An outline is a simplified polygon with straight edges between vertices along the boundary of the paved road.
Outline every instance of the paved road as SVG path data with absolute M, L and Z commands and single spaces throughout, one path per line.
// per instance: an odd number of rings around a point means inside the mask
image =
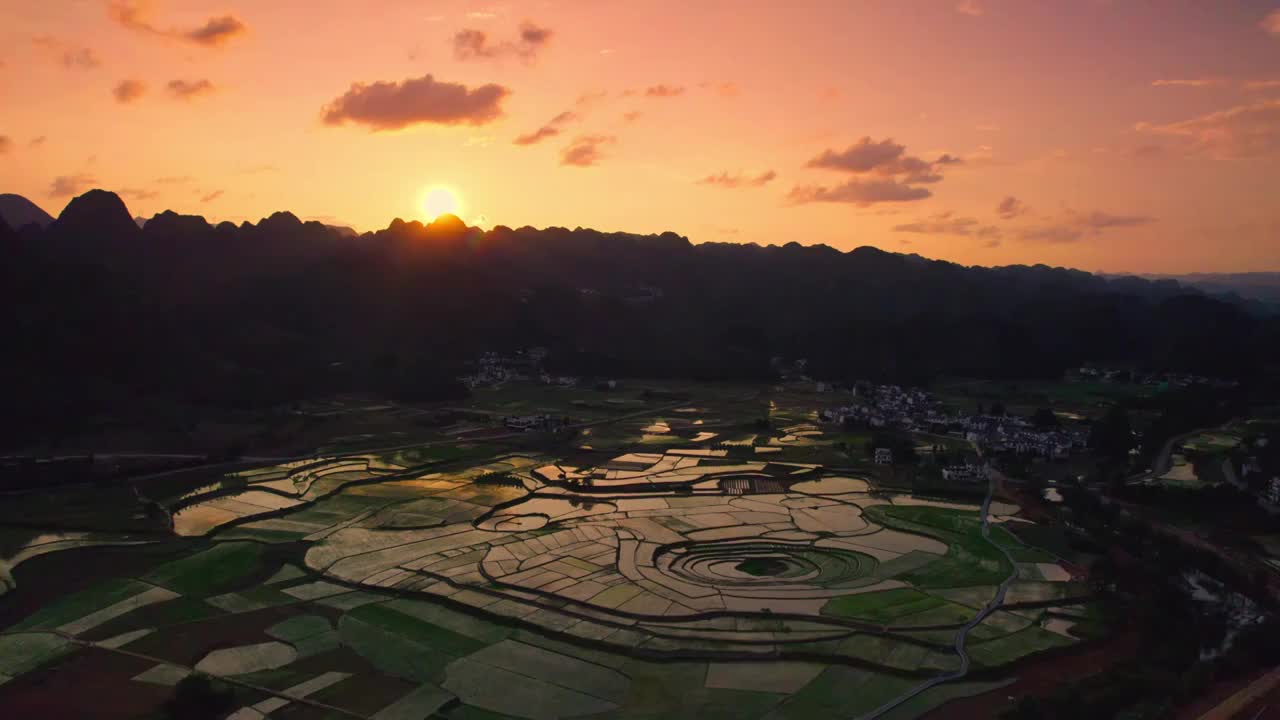
M 1132 476 L 1126 480 L 1126 484 L 1134 484 L 1162 476 L 1172 468 L 1172 456 L 1174 448 L 1189 439 L 1203 433 L 1219 431 L 1226 427 L 1225 423 L 1223 426 L 1219 426 L 1196 429 L 1173 437 L 1166 441 L 1154 461 L 1150 470 Z
M 999 586 L 994 598 L 985 606 L 965 625 L 958 630 L 955 639 L 955 649 L 961 660 L 960 669 L 933 677 L 872 711 L 862 716 L 860 720 L 872 720 L 880 717 L 904 703 L 934 687 L 966 676 L 970 665 L 970 660 L 965 649 L 965 645 L 968 633 L 988 616 L 1002 605 L 1009 585 L 1016 577 L 1016 568 Z M 982 536 L 989 541 L 989 511 L 996 485 L 994 477 L 989 477 L 989 487 L 980 512 Z M 1013 568 L 1013 557 L 1001 546 L 991 543 L 997 549 L 1008 559 Z

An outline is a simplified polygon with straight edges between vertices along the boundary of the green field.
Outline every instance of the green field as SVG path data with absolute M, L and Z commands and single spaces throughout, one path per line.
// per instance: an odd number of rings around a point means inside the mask
M 975 512 L 923 506 L 899 506 L 879 505 L 867 508 L 864 512 L 868 519 L 891 528 L 935 537 L 949 545 L 948 553 L 942 560 L 932 562 L 899 578 L 921 588 L 947 588 L 999 584 L 1014 571 L 1004 554 L 981 536 L 981 524 Z
M 966 648 L 970 656 L 975 662 L 992 667 L 1007 664 L 1027 655 L 1052 648 L 1063 647 L 1073 644 L 1072 640 L 1033 625 L 1017 632 L 995 639 L 967 644 Z
M 238 588 L 251 576 L 262 573 L 265 568 L 265 547 L 258 543 L 248 542 L 223 542 L 196 554 L 161 565 L 142 579 L 146 581 L 185 595 L 202 597 L 219 594 Z
M 931 389 L 947 409 L 973 412 L 979 403 L 989 407 L 994 401 L 1003 404 L 1009 414 L 1030 415 L 1038 408 L 1048 407 L 1056 411 L 1088 417 L 1099 414 L 1112 404 L 1125 399 L 1149 397 L 1157 392 L 1155 387 L 1135 384 L 1090 382 L 1044 381 L 1003 381 L 955 379 L 936 382 Z
M 13 626 L 8 630 L 54 629 L 148 590 L 152 586 L 130 579 L 118 578 L 104 582 L 82 591 L 64 597 L 42 608 Z
M 841 617 L 850 617 L 888 624 L 900 617 L 930 610 L 946 605 L 946 601 L 911 588 L 897 589 L 843 596 L 830 599 L 822 609 L 823 614 Z

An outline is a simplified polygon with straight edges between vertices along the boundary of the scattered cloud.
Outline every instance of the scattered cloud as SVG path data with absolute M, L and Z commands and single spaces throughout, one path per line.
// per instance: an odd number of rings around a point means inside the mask
M 662 98 L 669 98 L 681 96 L 685 93 L 686 88 L 682 86 L 672 86 L 664 84 L 650 86 L 644 90 L 645 97 Z
M 740 93 L 740 88 L 736 83 L 730 82 L 704 82 L 699 84 L 699 89 L 708 90 L 714 92 L 722 97 L 737 97 Z
M 1264 91 L 1280 89 L 1280 80 L 1271 79 L 1255 80 L 1245 80 L 1220 77 L 1207 77 L 1203 78 L 1177 79 L 1161 79 L 1151 82 L 1152 87 L 1178 87 L 1202 89 L 1211 88 L 1226 88 L 1239 89 L 1247 92 Z
M 217 46 L 247 31 L 247 26 L 236 17 L 228 15 L 222 17 L 209 19 L 204 25 L 185 32 L 183 36 L 189 40 L 205 46 Z
M 139 0 L 111 0 L 108 7 L 111 18 L 123 27 L 145 34 L 188 42 L 207 47 L 219 47 L 234 38 L 247 33 L 249 27 L 238 18 L 232 15 L 210 18 L 202 25 L 192 28 L 161 28 L 150 20 L 149 5 Z
M 170 81 L 167 85 L 167 88 L 170 94 L 176 98 L 182 100 L 188 100 L 211 93 L 215 91 L 215 86 L 207 79 L 203 79 L 195 81 L 189 81 L 178 79 Z
M 777 178 L 777 173 L 771 169 L 757 175 L 751 176 L 745 176 L 740 173 L 731 175 L 726 171 L 718 174 L 707 176 L 699 180 L 697 184 L 712 185 L 727 188 L 761 187 Z
M 514 41 L 493 42 L 485 31 L 473 29 L 464 29 L 455 34 L 453 41 L 454 55 L 458 60 L 491 59 L 509 57 L 517 57 L 529 63 L 549 44 L 554 32 L 527 21 L 520 25 L 518 39 Z
M 140 81 L 134 80 L 125 80 L 116 85 L 112 92 L 117 102 L 123 104 L 131 103 L 139 99 L 146 94 L 147 88 L 145 84 Z
M 978 17 L 985 14 L 985 8 L 979 0 L 961 0 L 955 7 L 956 12 L 973 17 Z
M 1164 155 L 1165 150 L 1163 146 L 1156 144 L 1144 144 L 1133 148 L 1129 152 L 1130 157 L 1137 159 L 1152 159 Z
M 893 177 L 905 183 L 931 183 L 943 180 L 939 171 L 943 166 L 961 163 L 961 159 L 945 153 L 931 162 L 905 154 L 905 146 L 889 138 L 876 142 L 865 136 L 843 151 L 827 150 L 808 161 L 807 167 L 863 174 L 869 173 L 885 177 Z
M 89 70 L 102 67 L 102 61 L 91 47 L 75 45 L 66 45 L 50 36 L 43 35 L 32 40 L 37 45 L 58 56 L 59 63 L 69 70 Z
M 201 203 L 210 203 L 220 198 L 224 195 L 224 191 L 220 190 L 216 190 L 201 197 Z
M 47 140 L 47 136 L 42 135 L 33 138 L 28 142 L 28 147 L 33 149 L 41 147 L 46 144 Z
M 1135 127 L 1138 131 L 1178 139 L 1185 143 L 1191 152 L 1219 158 L 1246 158 L 1267 156 L 1280 153 L 1280 99 L 1271 99 L 1238 106 L 1187 120 L 1159 125 L 1141 122 Z
M 561 159 L 561 164 L 582 167 L 595 166 L 601 158 L 601 147 L 616 142 L 616 137 L 596 135 L 580 136 L 562 150 Z
M 12 150 L 13 142 L 11 138 L 5 135 L 0 135 L 0 155 L 6 154 Z
M 1146 216 L 1128 215 L 1117 215 L 1099 211 L 1084 213 L 1068 210 L 1061 217 L 1049 222 L 1024 228 L 1017 233 L 1020 240 L 1031 242 L 1062 243 L 1076 242 L 1087 237 L 1096 236 L 1109 229 L 1141 226 L 1155 222 L 1154 218 Z
M 117 191 L 122 195 L 129 197 L 136 200 L 149 200 L 158 197 L 158 193 L 154 191 L 141 188 L 124 188 Z
M 943 179 L 941 172 L 945 167 L 962 163 L 961 158 L 945 153 L 930 161 L 906 154 L 906 147 L 890 138 L 878 141 L 865 136 L 847 148 L 839 151 L 829 149 L 811 159 L 805 167 L 837 171 L 854 175 L 853 179 L 833 188 L 802 186 L 793 189 L 789 197 L 793 202 L 845 202 L 863 206 L 884 202 L 903 202 L 923 199 L 932 196 L 931 191 L 916 185 L 936 183 Z
M 996 214 L 1001 218 L 1007 220 L 1016 218 L 1029 212 L 1029 207 L 1023 202 L 1013 196 L 1007 196 L 997 205 Z
M 76 45 L 69 45 L 49 35 L 42 35 L 33 38 L 32 43 L 55 57 L 62 66 L 68 69 L 78 69 L 87 70 L 100 67 L 102 63 L 92 48 Z
M 367 126 L 374 131 L 395 130 L 418 124 L 457 125 L 483 125 L 498 119 L 503 113 L 500 103 L 511 93 L 507 88 L 492 83 L 470 89 L 461 84 L 435 80 L 431 73 L 422 77 L 396 82 L 354 83 L 349 90 L 322 109 L 324 124 L 337 126 L 348 122 Z
M 472 11 L 465 14 L 469 19 L 484 20 L 496 18 L 498 13 L 490 11 Z
M 80 195 L 91 186 L 98 182 L 95 177 L 85 174 L 77 174 L 68 176 L 58 176 L 52 182 L 48 194 L 52 197 L 66 197 Z
M 541 127 L 534 132 L 518 136 L 512 143 L 524 146 L 535 144 L 543 140 L 559 135 L 562 130 L 549 125 Z
M 561 113 L 553 118 L 547 123 L 533 132 L 519 136 L 512 142 L 518 145 L 530 145 L 535 144 L 545 139 L 559 135 L 563 126 L 579 119 L 578 115 L 569 111 Z
M 998 132 L 1002 129 L 1000 126 L 993 124 L 980 124 L 974 127 L 978 132 Z
M 190 176 L 166 176 L 155 179 L 155 183 L 164 185 L 179 184 L 184 184 L 192 182 L 194 178 Z
M 604 100 L 608 97 L 608 92 L 603 90 L 583 92 L 575 101 L 575 105 L 579 107 L 588 107 L 596 104 Z
M 622 117 L 623 121 L 629 124 L 634 122 L 644 115 L 639 111 L 631 111 L 626 113 Z
M 893 232 L 933 235 L 947 235 L 985 239 L 998 239 L 1001 235 L 1000 227 L 988 224 L 982 224 L 977 218 L 958 216 L 953 212 L 949 211 L 933 215 L 928 218 L 910 223 L 896 225 L 892 228 Z
M 1205 88 L 1222 86 L 1228 84 L 1227 80 L 1220 78 L 1198 78 L 1196 79 L 1160 79 L 1156 80 L 1151 83 L 1152 87 L 1176 87 Z
M 241 168 L 238 172 L 242 174 L 262 174 L 279 172 L 280 168 L 277 166 L 269 164 L 260 164 Z M 185 178 L 188 182 L 191 178 Z
M 811 185 L 795 187 L 788 195 L 788 199 L 794 203 L 831 202 L 853 204 L 863 208 L 878 203 L 895 202 L 906 202 L 926 199 L 932 196 L 932 192 L 925 188 L 915 187 L 900 183 L 892 179 L 852 179 L 845 183 L 831 188 Z
M 1280 9 L 1275 9 L 1268 13 L 1262 20 L 1260 25 L 1265 31 L 1274 36 L 1280 37 Z

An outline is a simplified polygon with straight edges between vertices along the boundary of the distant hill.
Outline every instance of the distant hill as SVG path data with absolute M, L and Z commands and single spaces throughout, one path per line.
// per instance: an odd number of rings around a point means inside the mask
M 17 230 L 29 224 L 34 224 L 44 229 L 53 222 L 54 218 L 34 203 L 22 196 L 14 194 L 0 194 L 0 217 L 10 228 Z
M 13 415 L 36 437 L 49 437 L 79 418 L 108 415 L 140 398 L 169 398 L 188 406 L 264 407 L 334 392 L 366 391 L 415 400 L 452 398 L 462 391 L 453 378 L 482 352 L 546 347 L 550 372 L 595 377 L 656 377 L 755 382 L 774 378 L 773 358 L 808 359 L 809 375 L 823 380 L 863 378 L 917 384 L 942 376 L 1044 379 L 1090 362 L 1231 377 L 1257 377 L 1280 359 L 1280 316 L 1259 314 L 1240 302 L 1213 298 L 1175 281 L 1117 278 L 1046 266 L 974 267 L 860 247 L 845 253 L 823 245 L 696 244 L 672 231 L 653 236 L 558 227 L 476 229 L 449 215 L 428 224 L 395 219 L 385 229 L 356 236 L 282 211 L 256 222 L 210 224 L 202 217 L 163 212 L 139 228 L 117 195 L 96 190 L 77 199 L 44 231 L 4 234 L 6 263 L 0 264 L 0 303 L 23 311 L 1 315 L 0 382 Z
M 1248 273 L 1195 273 L 1183 275 L 1156 275 L 1146 274 L 1139 276 L 1148 279 L 1157 279 L 1174 280 L 1213 295 L 1234 294 L 1242 298 L 1256 300 L 1273 304 L 1280 304 L 1280 272 L 1252 272 Z

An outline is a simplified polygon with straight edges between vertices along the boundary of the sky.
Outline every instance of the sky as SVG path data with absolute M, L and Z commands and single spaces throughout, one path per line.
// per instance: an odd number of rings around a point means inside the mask
M 445 188 L 469 225 L 586 227 L 640 233 L 675 231 L 694 242 L 823 243 L 844 251 L 864 244 L 972 265 L 1047 264 L 1095 271 L 1170 273 L 1280 270 L 1280 0 L 493 0 L 0 0 L 0 192 L 21 193 L 55 215 L 76 195 L 96 186 L 118 192 L 137 217 L 169 210 L 218 220 L 253 221 L 279 210 L 364 231 L 385 228 L 395 217 L 428 221 Z

